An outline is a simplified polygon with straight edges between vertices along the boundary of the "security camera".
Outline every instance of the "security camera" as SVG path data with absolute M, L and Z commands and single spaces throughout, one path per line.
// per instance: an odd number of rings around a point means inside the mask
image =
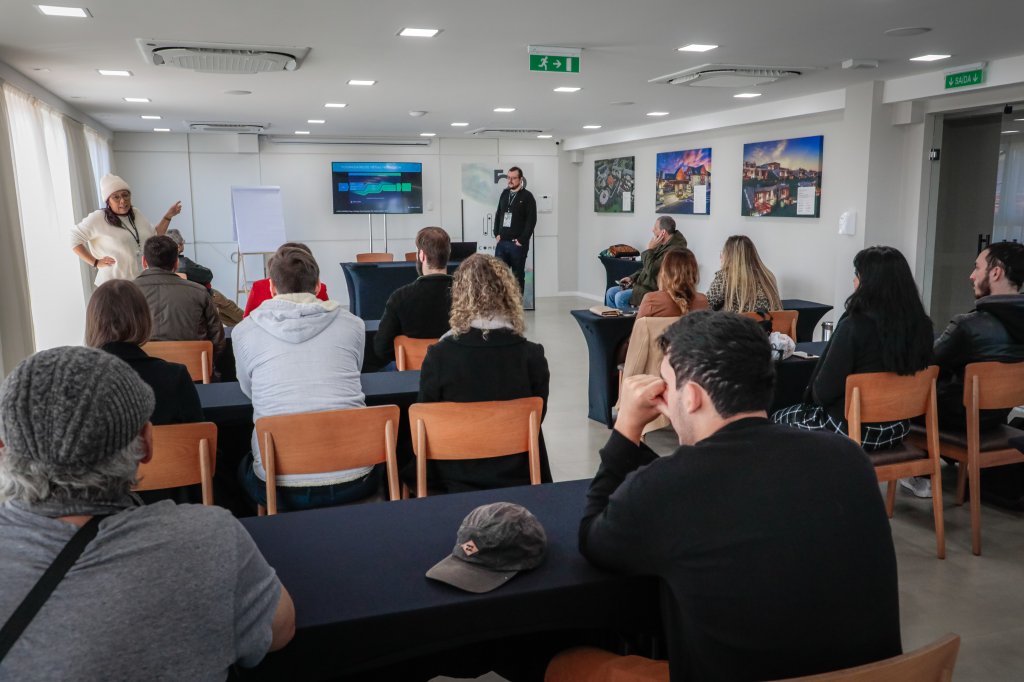
M 1010 104 L 1006 104 L 1004 107 L 1003 111 L 1004 115 L 1011 115 L 1013 112 L 1013 106 Z
M 556 140 L 555 142 L 556 146 L 560 145 L 560 140 Z

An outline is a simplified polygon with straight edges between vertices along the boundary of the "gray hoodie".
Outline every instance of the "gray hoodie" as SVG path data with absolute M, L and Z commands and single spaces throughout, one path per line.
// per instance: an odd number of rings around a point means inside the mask
M 264 302 L 234 329 L 232 336 L 238 378 L 242 391 L 253 400 L 254 420 L 265 416 L 360 407 L 365 406 L 360 377 L 365 341 L 365 325 L 361 319 L 344 310 L 334 301 L 320 301 L 312 294 L 284 294 Z M 335 484 L 354 480 L 368 474 L 370 467 L 317 474 L 285 475 L 276 477 L 278 486 L 303 486 Z M 252 444 L 254 473 L 263 481 L 265 476 L 254 431 Z M 339 450 L 344 450 L 344 441 L 338 443 Z

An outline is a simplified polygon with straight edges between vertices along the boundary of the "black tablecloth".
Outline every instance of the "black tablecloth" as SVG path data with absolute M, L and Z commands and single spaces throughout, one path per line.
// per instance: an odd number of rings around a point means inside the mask
M 641 265 L 640 259 L 624 258 L 617 258 L 606 256 L 598 256 L 606 271 L 606 280 L 605 291 L 615 285 L 617 280 L 623 277 L 630 276 L 640 269 Z
M 414 281 L 418 277 L 414 262 L 398 261 L 379 263 L 360 263 L 344 262 L 340 263 L 346 280 L 349 298 L 349 309 L 353 314 L 366 320 L 378 320 L 382 317 L 385 305 L 392 292 L 401 287 Z M 448 265 L 448 272 L 452 274 L 462 261 L 451 261 Z
M 321 679 L 349 674 L 468 644 L 502 639 L 521 634 L 581 629 L 659 633 L 658 584 L 653 578 L 630 578 L 607 573 L 588 564 L 577 551 L 577 537 L 588 481 L 569 482 L 446 495 L 422 499 L 332 508 L 247 519 L 242 521 L 295 600 L 297 623 L 296 639 L 280 652 L 268 656 L 255 672 L 265 679 Z M 424 572 L 451 552 L 461 520 L 474 507 L 496 501 L 513 501 L 530 509 L 545 527 L 549 553 L 540 568 L 522 573 L 492 593 L 474 595 L 426 578 Z
M 797 299 L 782 299 L 783 309 L 800 311 L 797 322 L 797 342 L 809 342 L 814 341 L 814 331 L 819 321 L 828 311 L 832 310 L 833 306 L 821 303 Z

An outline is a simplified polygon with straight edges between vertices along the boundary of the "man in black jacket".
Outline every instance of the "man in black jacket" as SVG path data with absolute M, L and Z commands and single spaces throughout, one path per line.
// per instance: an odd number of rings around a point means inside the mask
M 388 299 L 373 342 L 374 351 L 379 358 L 385 361 L 395 361 L 394 340 L 399 335 L 420 339 L 437 339 L 449 329 L 452 277 L 447 274 L 447 265 L 451 250 L 450 236 L 440 227 L 425 227 L 416 234 L 418 279 L 394 291 Z
M 525 288 L 525 268 L 529 245 L 537 220 L 536 202 L 531 192 L 525 189 L 525 180 L 519 167 L 511 167 L 508 172 L 508 186 L 500 196 L 495 218 L 494 231 L 497 241 L 495 256 L 510 266 L 522 292 Z
M 666 352 L 659 377 L 641 375 L 625 379 L 615 429 L 601 453 L 602 463 L 590 488 L 580 531 L 580 550 L 591 562 L 611 570 L 660 576 L 671 680 L 772 679 L 813 674 L 859 665 L 901 653 L 896 561 L 889 525 L 872 467 L 863 451 L 849 439 L 833 433 L 802 431 L 768 423 L 766 411 L 772 399 L 774 372 L 768 340 L 753 321 L 735 314 L 698 311 L 683 317 L 661 339 Z M 674 454 L 660 458 L 639 440 L 644 426 L 659 415 L 668 416 L 681 444 Z

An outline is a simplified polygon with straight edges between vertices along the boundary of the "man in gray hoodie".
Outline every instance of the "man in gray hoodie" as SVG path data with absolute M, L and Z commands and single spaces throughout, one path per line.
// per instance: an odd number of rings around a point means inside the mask
M 252 400 L 255 420 L 265 416 L 361 407 L 365 405 L 360 376 L 365 340 L 364 322 L 341 308 L 336 301 L 319 301 L 315 295 L 319 285 L 319 268 L 314 258 L 306 252 L 292 248 L 282 248 L 270 260 L 270 284 L 272 299 L 265 302 L 234 329 L 232 338 L 240 387 Z M 363 498 L 376 492 L 378 480 L 371 467 L 310 474 L 276 476 L 278 509 L 290 510 L 329 506 Z M 251 498 L 259 504 L 266 505 L 265 474 L 259 454 L 257 438 L 253 433 L 251 462 L 243 459 L 239 472 L 241 483 Z M 339 450 L 344 449 L 344 441 L 338 441 Z

